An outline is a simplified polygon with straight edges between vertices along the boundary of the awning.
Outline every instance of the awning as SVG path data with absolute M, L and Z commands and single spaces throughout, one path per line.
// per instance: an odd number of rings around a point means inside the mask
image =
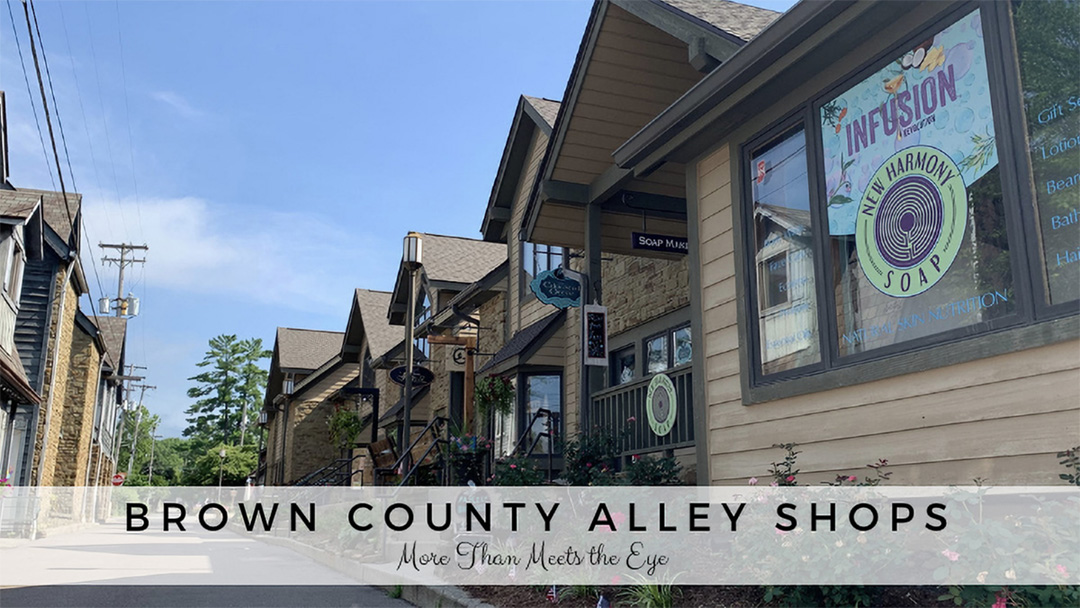
M 563 328 L 565 310 L 560 310 L 515 333 L 509 341 L 494 355 L 492 359 L 480 368 L 477 373 L 501 374 L 521 365 L 555 363 L 555 360 L 547 361 L 543 356 L 542 347 L 547 346 L 553 335 L 566 333 L 558 331 Z M 561 339 L 558 344 L 552 343 L 550 346 L 562 352 Z M 557 356 L 558 365 L 562 365 L 563 356 Z M 538 355 L 541 359 L 537 360 Z

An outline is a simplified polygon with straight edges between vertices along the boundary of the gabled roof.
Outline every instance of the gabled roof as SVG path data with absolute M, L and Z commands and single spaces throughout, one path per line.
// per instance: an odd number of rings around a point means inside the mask
M 391 292 L 362 289 L 356 289 L 342 345 L 342 357 L 349 361 L 358 361 L 362 354 L 361 349 L 366 339 L 372 359 L 377 358 L 385 354 L 403 339 L 402 330 L 389 324 L 386 315 L 390 302 Z
M 541 168 L 521 226 L 528 238 L 549 244 L 582 247 L 583 231 L 562 229 L 582 222 L 584 206 L 616 200 L 620 192 L 653 197 L 661 210 L 685 205 L 685 174 L 681 166 L 662 166 L 642 175 L 614 164 L 612 153 L 700 80 L 706 72 L 733 55 L 772 13 L 726 1 L 710 7 L 702 0 L 686 0 L 677 5 L 657 0 L 596 0 L 586 27 Z M 548 200 L 560 208 L 538 226 L 541 208 Z M 625 215 L 635 215 L 632 210 L 620 210 Z
M 507 256 L 506 245 L 501 243 L 492 243 L 474 239 L 431 234 L 422 234 L 423 265 L 421 270 L 423 282 L 437 289 L 456 287 L 460 289 L 477 281 L 505 260 Z M 398 275 L 386 315 L 391 325 L 403 325 L 408 299 L 408 273 L 403 264 L 399 268 Z
M 481 232 L 485 241 L 505 242 L 507 225 L 511 217 L 515 195 L 528 158 L 531 140 L 538 128 L 545 136 L 549 136 L 558 114 L 560 102 L 521 95 L 518 102 L 481 226 Z
M 63 241 L 78 249 L 78 243 L 72 242 L 72 222 L 78 227 L 82 195 L 78 193 L 67 192 L 66 201 L 63 193 L 57 192 L 24 188 L 18 188 L 17 192 L 40 195 L 42 199 L 44 221 Z
M 275 346 L 275 351 L 278 358 L 278 366 L 282 369 L 312 371 L 319 368 L 340 351 L 344 333 L 340 332 L 287 328 L 278 328 Z
M 506 259 L 506 248 L 502 245 L 469 238 L 428 234 L 423 234 L 423 270 L 428 280 L 466 284 L 473 283 L 482 277 Z
M 42 199 L 41 195 L 36 193 L 18 190 L 14 190 L 0 189 L 0 217 L 18 219 L 24 220 L 31 216 L 41 203 Z
M 565 310 L 559 310 L 515 333 L 507 343 L 485 364 L 476 373 L 501 373 L 511 368 L 516 364 L 524 361 L 555 332 L 565 316 Z
M 106 361 L 114 371 L 122 371 L 120 367 L 122 365 L 125 346 L 127 319 L 122 317 L 108 316 L 95 316 L 90 318 L 100 331 L 106 350 Z
M 554 124 L 561 104 L 560 101 L 523 95 L 524 99 L 536 112 L 544 121 L 537 124 L 546 124 L 549 131 Z

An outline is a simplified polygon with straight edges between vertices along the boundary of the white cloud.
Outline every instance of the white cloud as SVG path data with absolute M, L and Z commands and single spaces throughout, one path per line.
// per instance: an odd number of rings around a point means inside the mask
M 356 260 L 370 259 L 374 253 L 361 246 L 363 240 L 354 233 L 349 233 L 327 218 L 303 214 L 244 209 L 212 204 L 202 199 L 189 197 L 172 199 L 142 199 L 138 211 L 130 200 L 119 203 L 127 224 L 132 224 L 139 216 L 143 237 L 150 248 L 147 254 L 146 281 L 150 284 L 196 295 L 227 295 L 245 301 L 268 304 L 317 313 L 337 313 L 348 304 L 341 299 L 353 287 L 369 285 L 373 276 L 359 276 Z M 119 242 L 125 238 L 124 231 L 116 220 L 117 205 L 97 202 L 84 197 L 86 236 L 94 241 L 84 243 L 84 253 L 99 242 Z
M 170 91 L 156 91 L 149 94 L 151 98 L 168 106 L 177 113 L 183 117 L 189 119 L 195 119 L 204 116 L 204 112 L 196 108 L 183 97 L 177 93 Z

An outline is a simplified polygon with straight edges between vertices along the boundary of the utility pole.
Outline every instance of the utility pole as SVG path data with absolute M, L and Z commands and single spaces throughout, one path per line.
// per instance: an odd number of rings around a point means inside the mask
M 152 482 L 154 458 L 157 436 L 156 434 L 157 424 L 155 423 L 152 429 L 151 434 L 152 443 L 149 466 L 147 485 L 151 487 Z
M 115 378 L 123 384 L 122 389 L 123 392 L 121 418 L 119 429 L 116 433 L 114 438 L 113 455 L 112 462 L 113 460 L 114 472 L 119 469 L 118 462 L 124 432 L 126 428 L 126 422 L 128 414 L 130 398 L 130 394 L 133 387 L 132 382 L 138 382 L 146 379 L 142 376 L 132 375 L 136 369 L 141 370 L 145 370 L 146 366 L 139 366 L 132 364 L 127 364 L 127 374 Z
M 127 314 L 127 310 L 128 306 L 123 294 L 124 278 L 126 267 L 138 263 L 145 263 L 145 258 L 139 259 L 128 256 L 135 251 L 148 251 L 148 247 L 146 244 L 140 245 L 135 245 L 126 243 L 114 244 L 99 243 L 99 247 L 103 249 L 119 250 L 119 257 L 102 257 L 102 264 L 109 263 L 115 263 L 119 268 L 118 290 L 116 299 L 117 305 L 115 316 L 119 317 Z
M 146 385 L 134 385 L 133 388 L 140 388 L 140 398 L 138 404 L 138 411 L 132 437 L 131 448 L 129 456 L 129 461 L 127 469 L 127 476 L 130 477 L 131 475 L 135 453 L 137 447 L 139 424 L 140 426 L 143 411 L 142 406 L 145 393 L 147 389 L 155 389 L 158 387 Z

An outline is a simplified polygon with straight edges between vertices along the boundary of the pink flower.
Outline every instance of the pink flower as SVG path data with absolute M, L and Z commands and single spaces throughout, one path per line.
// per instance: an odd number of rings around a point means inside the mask
M 857 477 L 853 475 L 852 475 L 848 477 L 848 481 L 849 481 L 853 482 L 857 480 Z
M 996 597 L 996 601 L 992 606 L 992 608 L 1007 608 L 1007 596 L 999 593 Z
M 775 482 L 775 481 L 770 484 L 771 487 L 778 487 L 778 482 Z
M 1060 564 L 1056 565 L 1056 570 L 1063 576 L 1067 577 L 1068 573 L 1067 568 L 1063 565 Z
M 755 477 L 751 477 L 748 481 L 748 485 L 757 485 L 758 481 L 759 480 Z
M 957 561 L 959 557 L 959 554 L 953 551 L 946 549 L 941 552 L 941 554 L 951 561 Z
M 640 459 L 640 456 L 636 454 L 634 455 L 632 455 L 632 461 L 636 462 L 637 461 Z
M 786 479 L 787 482 L 791 482 L 795 480 L 795 478 L 793 475 L 789 475 Z
M 632 416 L 630 416 L 627 420 L 627 422 L 636 422 L 636 417 Z
M 515 469 L 517 468 L 516 464 L 510 464 L 509 467 L 511 469 Z
M 593 466 L 591 462 L 586 464 L 587 467 L 590 468 Z

